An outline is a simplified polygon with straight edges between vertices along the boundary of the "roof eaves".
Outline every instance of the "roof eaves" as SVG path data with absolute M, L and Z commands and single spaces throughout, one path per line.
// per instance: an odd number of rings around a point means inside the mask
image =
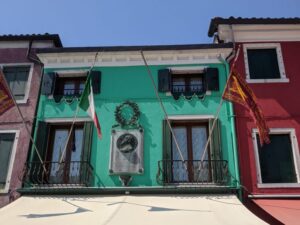
M 30 34 L 12 35 L 13 34 L 5 35 L 0 35 L 0 41 L 18 41 L 31 40 L 46 41 L 48 40 L 53 41 L 54 45 L 59 48 L 64 46 L 62 44 L 62 43 L 58 34 L 50 34 L 46 33 L 44 34 Z
M 208 34 L 209 38 L 213 36 L 216 31 L 217 33 L 218 28 L 218 25 L 223 24 L 229 24 L 227 25 L 234 24 L 300 24 L 300 19 L 299 17 L 289 18 L 254 18 L 256 17 L 251 18 L 247 18 L 237 17 L 238 18 L 233 17 L 225 18 L 219 17 L 212 18 L 209 27 Z
M 56 48 L 51 48 L 39 49 L 38 48 L 37 53 L 65 53 L 86 52 L 112 52 L 133 51 L 147 51 L 180 50 L 187 50 L 208 49 L 233 48 L 233 44 L 231 43 L 226 43 L 224 44 L 200 44 L 178 45 L 159 45 L 131 46 L 114 46 L 92 47 L 78 47 Z

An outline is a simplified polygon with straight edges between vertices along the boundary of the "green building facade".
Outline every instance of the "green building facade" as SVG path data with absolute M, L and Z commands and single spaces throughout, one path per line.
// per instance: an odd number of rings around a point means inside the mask
M 229 71 L 226 59 L 232 52 L 231 44 L 152 46 L 84 48 L 43 49 L 37 54 L 44 65 L 44 73 L 38 107 L 34 136 L 37 149 L 41 156 L 43 163 L 41 163 L 34 147 L 28 159 L 25 188 L 29 190 L 45 187 L 62 187 L 66 188 L 76 186 L 89 191 L 114 190 L 195 190 L 221 190 L 238 189 L 239 177 L 233 115 L 231 103 L 223 102 L 212 132 L 212 127 L 219 108 L 222 94 Z M 102 139 L 98 137 L 94 124 L 86 112 L 77 108 L 87 75 L 90 75 L 94 93 L 94 102 L 102 133 Z M 206 152 L 203 153 L 207 139 L 211 132 L 211 139 Z M 146 67 L 141 55 L 142 50 L 149 67 Z M 150 75 L 155 83 L 154 87 Z

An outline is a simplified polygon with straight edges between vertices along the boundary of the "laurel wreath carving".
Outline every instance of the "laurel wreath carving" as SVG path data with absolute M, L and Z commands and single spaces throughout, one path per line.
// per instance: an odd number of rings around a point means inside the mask
M 116 107 L 115 112 L 115 118 L 118 123 L 123 127 L 124 126 L 131 126 L 136 125 L 138 124 L 138 120 L 140 115 L 140 111 L 138 106 L 135 102 L 129 101 L 125 101 L 125 102 Z M 130 107 L 132 109 L 133 113 L 133 115 L 129 118 L 127 119 L 123 117 L 122 112 L 123 109 L 128 108 L 126 107 Z

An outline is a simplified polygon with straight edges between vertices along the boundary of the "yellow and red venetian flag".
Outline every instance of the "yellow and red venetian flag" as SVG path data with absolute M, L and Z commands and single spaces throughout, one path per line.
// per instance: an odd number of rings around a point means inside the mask
M 223 95 L 223 99 L 237 103 L 241 105 L 242 105 L 248 109 L 252 118 L 255 122 L 255 123 L 258 128 L 260 143 L 262 146 L 264 142 L 266 144 L 270 143 L 269 134 L 269 129 L 267 126 L 266 121 L 260 108 L 258 104 L 257 103 L 256 97 L 253 92 L 246 83 L 236 71 L 233 71 L 230 76 L 227 82 Z
M 7 86 L 6 85 L 5 78 L 3 73 L 0 69 L 0 116 L 6 112 L 8 110 L 14 106 L 14 102 L 12 98 L 9 93 L 10 93 Z

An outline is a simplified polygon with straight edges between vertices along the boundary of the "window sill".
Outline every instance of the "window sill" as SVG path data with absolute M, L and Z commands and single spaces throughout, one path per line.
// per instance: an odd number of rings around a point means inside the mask
M 20 100 L 16 100 L 16 103 L 19 104 L 26 104 L 28 99 L 24 99 Z
M 259 188 L 300 188 L 300 183 L 270 183 L 266 184 L 258 183 L 257 186 Z
M 8 192 L 8 190 L 4 189 L 0 189 L 0 194 L 7 194 Z
M 246 79 L 246 82 L 249 83 L 289 83 L 289 79 L 287 78 L 281 78 L 279 79 Z

